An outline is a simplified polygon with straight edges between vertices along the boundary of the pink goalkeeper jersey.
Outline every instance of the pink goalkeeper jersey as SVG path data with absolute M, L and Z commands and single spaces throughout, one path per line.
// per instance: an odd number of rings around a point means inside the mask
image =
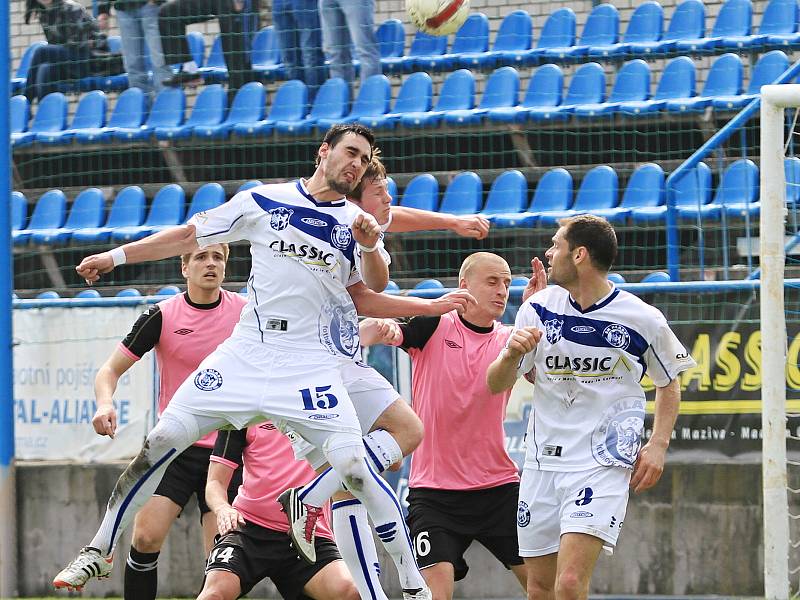
M 403 326 L 404 339 L 401 345 L 408 350 L 413 366 L 412 380 L 413 408 L 424 424 L 425 432 L 422 443 L 412 454 L 409 487 L 454 490 L 477 490 L 519 481 L 518 468 L 505 449 L 505 434 L 503 424 L 510 391 L 493 395 L 486 386 L 486 371 L 506 344 L 511 328 L 495 322 L 492 328 L 469 328 L 454 310 L 442 316 L 429 338 L 414 345 L 412 334 L 415 320 Z
M 243 467 L 243 480 L 233 504 L 246 520 L 275 531 L 288 532 L 289 527 L 286 515 L 282 510 L 277 498 L 286 489 L 305 485 L 315 477 L 315 472 L 307 462 L 296 460 L 289 439 L 274 427 L 270 421 L 257 425 L 248 427 L 246 431 L 246 443 L 241 452 Z M 316 533 L 326 538 L 334 539 L 325 514 L 318 521 Z M 210 460 L 227 465 L 234 469 L 238 467 L 240 461 L 228 459 L 218 455 L 216 449 Z M 220 432 L 221 436 L 229 435 L 234 436 L 239 432 Z
M 137 321 L 132 332 L 118 348 L 133 360 L 139 360 L 150 347 L 155 349 L 159 373 L 158 415 L 162 413 L 178 388 L 183 382 L 216 347 L 229 337 L 238 321 L 243 307 L 247 304 L 247 300 L 237 293 L 221 290 L 220 303 L 212 308 L 201 308 L 191 305 L 185 294 L 179 294 L 157 304 Z M 160 312 L 160 331 L 156 331 L 155 346 L 141 340 L 151 335 L 148 329 L 150 323 L 156 322 Z M 197 446 L 213 448 L 217 432 L 212 432 L 197 442 Z

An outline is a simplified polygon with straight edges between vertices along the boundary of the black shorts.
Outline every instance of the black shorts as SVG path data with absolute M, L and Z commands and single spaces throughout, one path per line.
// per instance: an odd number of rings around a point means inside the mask
M 205 489 L 208 475 L 209 463 L 212 449 L 196 446 L 190 446 L 177 457 L 168 467 L 154 494 L 168 498 L 177 504 L 183 509 L 193 494 L 197 495 L 198 505 L 202 516 L 211 511 L 205 501 Z M 242 476 L 241 467 L 234 472 L 228 490 L 229 502 L 232 503 L 242 482 Z
M 325 537 L 315 537 L 315 544 L 317 559 L 312 566 L 301 558 L 292 547 L 288 534 L 271 530 L 247 521 L 244 526 L 230 532 L 217 541 L 209 557 L 205 573 L 215 570 L 229 571 L 239 577 L 242 597 L 264 578 L 269 577 L 275 585 L 282 597 L 287 600 L 306 598 L 301 591 L 312 577 L 328 564 L 341 558 L 335 543 Z
M 418 488 L 410 489 L 408 495 L 409 510 L 407 520 L 413 542 L 418 565 L 422 569 L 444 561 L 454 565 L 456 581 L 463 579 L 469 568 L 463 556 L 472 541 L 476 540 L 488 549 L 506 568 L 524 564 L 519 555 L 516 525 L 519 485 L 515 482 L 482 490 L 459 491 Z

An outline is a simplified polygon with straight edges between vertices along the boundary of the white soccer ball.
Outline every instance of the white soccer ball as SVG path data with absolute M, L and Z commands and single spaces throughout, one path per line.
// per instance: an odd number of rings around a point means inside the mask
M 406 0 L 406 10 L 413 24 L 422 31 L 428 34 L 436 36 L 444 36 L 456 32 L 463 24 L 469 13 L 469 0 Z

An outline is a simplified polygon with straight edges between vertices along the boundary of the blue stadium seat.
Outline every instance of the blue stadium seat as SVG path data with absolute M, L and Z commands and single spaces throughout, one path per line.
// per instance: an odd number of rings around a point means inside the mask
M 556 10 L 548 16 L 543 26 L 540 37 L 535 47 L 526 53 L 524 59 L 525 64 L 537 64 L 545 60 L 546 52 L 559 48 L 567 48 L 574 45 L 576 33 L 576 17 L 572 9 L 564 7 Z
M 517 105 L 520 85 L 518 72 L 515 68 L 508 66 L 497 68 L 487 79 L 479 107 L 469 110 L 456 110 L 448 111 L 444 116 L 445 122 L 452 125 L 471 124 L 478 124 L 485 118 L 490 110 L 498 108 L 507 108 Z
M 88 188 L 79 193 L 73 201 L 66 221 L 62 227 L 47 229 L 40 229 L 34 232 L 30 239 L 31 243 L 38 245 L 61 245 L 69 242 L 75 230 L 89 228 L 95 228 L 100 226 L 104 218 L 106 198 L 103 192 L 97 188 Z
M 195 125 L 193 129 L 193 136 L 201 138 L 223 139 L 227 138 L 235 125 L 258 122 L 264 119 L 266 94 L 263 84 L 259 82 L 248 82 L 237 91 L 228 114 L 224 121 L 218 124 L 203 124 Z
M 27 81 L 27 77 L 30 65 L 35 51 L 40 47 L 46 45 L 46 42 L 40 41 L 36 41 L 26 48 L 21 58 L 14 77 L 11 80 L 11 93 L 16 94 L 23 91 Z
M 429 127 L 438 125 L 446 112 L 454 110 L 472 109 L 474 107 L 475 81 L 471 71 L 464 69 L 459 69 L 449 74 L 442 85 L 437 102 L 433 110 L 425 112 L 407 113 L 401 116 L 400 121 L 404 127 L 410 128 L 417 127 Z
M 731 164 L 723 173 L 711 204 L 707 208 L 707 213 L 703 217 L 716 218 L 720 215 L 718 211 L 724 211 L 728 218 L 743 218 L 747 217 L 754 219 L 758 217 L 760 211 L 759 192 L 759 171 L 754 162 L 748 159 L 739 159 Z M 681 209 L 679 213 L 681 217 L 692 216 L 684 214 L 686 209 Z
M 766 40 L 760 41 L 756 45 L 772 47 L 776 46 L 785 47 L 796 46 L 800 41 L 800 34 L 797 30 L 800 17 L 800 9 L 796 0 L 771 0 L 764 11 L 758 35 L 766 34 Z
M 438 207 L 439 197 L 439 185 L 435 178 L 429 174 L 422 174 L 413 178 L 406 187 L 400 202 L 400 206 L 431 211 L 436 211 Z
M 693 97 L 695 93 L 695 71 L 694 64 L 691 58 L 682 55 L 670 61 L 664 69 L 652 100 L 624 102 L 618 106 L 617 111 L 627 116 L 636 116 L 656 112 L 664 108 L 668 100 Z
M 529 278 L 522 276 L 516 276 L 511 279 L 510 287 L 526 287 L 529 282 Z
M 635 59 L 624 64 L 617 73 L 613 88 L 606 102 L 602 103 L 578 105 L 573 111 L 576 117 L 592 117 L 600 115 L 614 113 L 622 102 L 643 101 L 649 99 L 650 89 L 650 69 L 647 63 L 641 59 Z
M 260 30 L 254 37 L 252 42 L 251 57 L 252 67 L 254 71 L 262 76 L 265 80 L 270 81 L 284 78 L 286 74 L 286 70 L 282 62 L 273 26 L 269 26 Z
M 645 207 L 654 207 L 663 206 L 665 202 L 665 176 L 663 170 L 659 165 L 652 163 L 645 163 L 637 168 L 631 175 L 618 208 L 592 210 L 593 214 L 604 217 L 611 223 L 623 224 L 634 209 Z
M 187 210 L 185 217 L 185 222 L 197 213 L 215 208 L 223 204 L 226 201 L 224 189 L 219 183 L 211 182 L 213 183 L 207 183 L 197 189 Z
M 78 131 L 98 129 L 104 127 L 106 123 L 106 94 L 100 90 L 95 90 L 87 93 L 81 98 L 76 108 L 74 116 L 69 128 L 59 132 L 36 133 L 36 142 L 42 144 L 53 145 L 71 142 Z
M 11 227 L 12 231 L 18 231 L 24 229 L 27 221 L 28 203 L 27 199 L 23 193 L 14 190 L 11 195 Z
M 551 227 L 556 226 L 559 219 L 583 213 L 592 213 L 596 210 L 608 209 L 616 207 L 618 202 L 618 177 L 616 171 L 608 165 L 600 165 L 590 170 L 584 177 L 576 194 L 574 203 L 571 209 L 560 212 L 541 213 L 537 221 L 537 226 Z
M 405 31 L 402 22 L 397 19 L 387 19 L 376 29 L 376 40 L 377 40 L 382 63 L 385 59 L 402 57 L 404 52 L 405 38 Z
M 579 43 L 570 47 L 552 48 L 544 51 L 544 57 L 551 60 L 566 60 L 587 55 L 591 47 L 598 50 L 604 47 L 611 47 L 618 42 L 619 16 L 617 9 L 611 4 L 604 3 L 594 7 L 587 18 Z
M 394 129 L 403 114 L 425 112 L 430 111 L 432 104 L 432 82 L 430 76 L 423 72 L 416 72 L 408 76 L 401 87 L 392 111 L 383 115 L 360 117 L 357 121 L 373 129 Z
M 146 218 L 143 224 L 139 226 L 118 227 L 114 229 L 111 235 L 111 240 L 116 243 L 125 243 L 137 240 L 172 226 L 180 225 L 183 221 L 183 212 L 185 204 L 185 194 L 183 188 L 176 184 L 168 184 L 159 190 L 153 200 Z
M 671 112 L 703 112 L 705 108 L 709 107 L 717 97 L 724 97 L 737 96 L 742 93 L 743 67 L 741 60 L 737 54 L 727 53 L 717 58 L 709 70 L 702 94 L 698 96 L 667 101 L 665 108 Z
M 28 131 L 28 127 L 30 116 L 30 106 L 27 98 L 23 95 L 16 95 L 9 100 L 10 124 L 11 140 L 12 146 L 29 144 L 35 139 L 36 134 Z
M 145 120 L 147 103 L 144 92 L 138 88 L 129 88 L 120 94 L 106 127 L 83 129 L 76 131 L 73 139 L 79 143 L 90 143 L 103 142 L 111 140 L 114 132 L 120 129 L 134 131 L 139 129 Z
M 431 57 L 439 56 L 445 54 L 447 51 L 448 40 L 447 36 L 431 36 L 421 31 L 417 31 L 411 45 L 408 55 L 400 57 L 388 57 L 382 60 L 382 64 L 386 72 L 390 73 L 411 72 L 418 66 L 418 63 L 423 63 Z
M 385 289 L 384 288 L 384 293 L 396 294 L 400 292 L 400 288 L 399 288 L 398 284 L 391 280 L 389 280 Z
M 79 83 L 79 88 L 84 91 L 89 90 L 101 90 L 109 92 L 114 91 L 121 91 L 129 87 L 128 75 L 125 71 L 120 73 L 105 75 L 92 75 L 82 78 Z M 120 36 L 115 35 L 107 36 L 107 41 L 110 52 L 120 54 L 122 53 L 122 42 Z
M 580 66 L 573 75 L 566 95 L 562 104 L 554 107 L 532 107 L 528 113 L 529 120 L 540 121 L 567 120 L 577 106 L 582 105 L 603 103 L 605 96 L 605 75 L 602 66 L 594 61 Z
M 223 122 L 227 108 L 227 93 L 221 84 L 212 84 L 205 86 L 195 99 L 195 103 L 191 114 L 184 124 L 173 126 L 157 126 L 154 130 L 154 136 L 159 140 L 182 139 L 191 137 L 196 126 L 218 126 Z
M 36 299 L 57 299 L 61 297 L 56 291 L 52 290 L 48 290 L 39 293 L 36 297 Z
M 547 64 L 539 67 L 530 78 L 526 94 L 521 104 L 514 106 L 489 109 L 487 116 L 490 121 L 501 122 L 522 122 L 526 121 L 531 108 L 555 107 L 561 104 L 563 89 L 563 72 L 559 66 L 552 64 Z
M 621 42 L 608 46 L 591 47 L 588 52 L 589 57 L 615 57 L 629 55 L 646 54 L 648 47 L 661 39 L 663 28 L 663 9 L 658 2 L 651 0 L 638 5 L 631 16 L 625 33 Z
M 670 276 L 666 272 L 660 271 L 655 271 L 657 272 L 652 272 L 645 276 L 641 281 L 641 283 L 666 283 L 671 281 Z
M 185 36 L 190 55 L 199 68 L 205 65 L 205 40 L 203 34 L 198 31 L 193 31 L 191 32 L 187 32 Z M 172 66 L 173 70 L 177 72 L 181 67 L 180 63 Z
M 436 279 L 425 279 L 416 284 L 413 289 L 417 290 L 434 289 L 443 289 L 444 285 L 440 281 Z
M 100 298 L 101 294 L 94 288 L 84 289 L 73 297 L 81 299 L 90 298 Z
M 137 289 L 133 288 L 126 288 L 116 293 L 115 297 L 140 297 L 141 293 Z
M 555 168 L 546 172 L 538 182 L 530 204 L 525 212 L 519 213 L 506 213 L 495 215 L 492 220 L 497 227 L 531 227 L 535 225 L 539 215 L 554 212 L 560 213 L 569 209 L 573 200 L 573 180 L 569 172 L 562 168 Z
M 30 220 L 26 229 L 12 231 L 13 246 L 25 246 L 36 231 L 59 228 L 63 225 L 66 214 L 66 198 L 62 190 L 49 190 L 41 196 L 34 207 Z
M 387 177 L 387 191 L 392 199 L 391 205 L 396 205 L 399 200 L 399 194 L 397 185 L 395 181 L 391 177 Z
M 255 122 L 233 124 L 232 131 L 235 135 L 243 137 L 258 136 L 266 136 L 272 133 L 279 121 L 285 127 L 290 123 L 298 124 L 305 118 L 308 107 L 308 90 L 306 84 L 299 80 L 291 80 L 282 84 L 275 94 L 272 105 L 266 118 Z
M 628 52 L 641 55 L 663 55 L 674 51 L 678 40 L 695 39 L 703 38 L 705 34 L 705 9 L 703 3 L 699 0 L 685 0 L 675 8 L 667 30 L 659 41 L 648 42 L 644 41 L 629 43 Z
M 277 122 L 274 127 L 277 133 L 299 135 L 310 133 L 318 119 L 327 119 L 334 122 L 343 117 L 347 112 L 350 101 L 350 87 L 342 78 L 330 78 L 324 82 L 317 92 L 311 111 L 303 121 L 297 122 Z
M 73 232 L 72 239 L 73 243 L 88 244 L 95 244 L 108 242 L 114 229 L 141 225 L 145 215 L 145 196 L 143 190 L 137 186 L 128 186 L 120 191 L 116 196 L 111 207 L 105 224 L 101 227 L 80 229 Z
M 791 157 L 784 160 L 784 169 L 786 184 L 786 202 L 790 205 L 797 205 L 800 201 L 800 158 L 796 157 Z
M 31 143 L 41 134 L 64 131 L 66 124 L 68 103 L 65 95 L 60 92 L 53 92 L 41 100 L 29 128 L 29 132 L 35 134 L 34 136 L 21 138 L 17 140 L 15 147 L 19 147 L 27 145 Z
M 318 118 L 315 124 L 318 130 L 324 132 L 333 125 L 339 123 L 348 123 L 357 122 L 360 118 L 383 115 L 389 112 L 391 97 L 391 85 L 386 75 L 378 74 L 369 77 L 361 87 L 349 113 L 340 119 Z
M 239 186 L 236 193 L 257 187 L 263 185 L 263 182 L 259 180 L 250 180 Z
M 609 273 L 607 279 L 615 284 L 618 284 L 625 283 L 625 279 L 621 274 L 617 273 Z
M 752 5 L 751 0 L 726 0 L 719 12 L 710 36 L 697 39 L 681 39 L 676 42 L 676 48 L 678 52 L 687 53 L 701 53 L 712 52 L 716 48 L 722 46 L 725 38 L 740 39 L 750 35 L 751 31 L 752 11 Z
M 704 162 L 700 162 L 696 167 L 688 171 L 674 183 L 675 205 L 679 210 L 683 207 L 692 207 L 705 206 L 710 202 L 711 198 L 712 181 L 710 169 Z M 632 209 L 631 215 L 635 223 L 648 223 L 660 221 L 664 221 L 667 209 L 665 205 L 639 207 Z
M 527 181 L 522 173 L 517 170 L 509 170 L 498 176 L 493 182 L 489 191 L 486 202 L 481 214 L 491 218 L 495 216 L 523 211 L 528 204 Z
M 774 82 L 784 72 L 789 68 L 789 60 L 781 50 L 775 50 L 762 55 L 751 71 L 751 78 L 746 92 L 740 95 L 732 96 L 717 95 L 711 103 L 716 110 L 739 110 L 753 100 L 759 97 L 761 87 Z
M 178 127 L 183 123 L 186 100 L 183 89 L 167 87 L 158 94 L 151 108 L 147 120 L 143 126 L 130 128 L 122 127 L 114 128 L 111 133 L 113 138 L 124 141 L 146 141 L 157 128 L 165 128 Z
M 450 52 L 437 56 L 429 56 L 425 61 L 418 59 L 415 65 L 427 71 L 450 70 L 462 65 L 461 57 L 484 53 L 488 51 L 489 21 L 485 14 L 477 12 L 471 13 L 456 33 Z
M 181 293 L 181 289 L 176 286 L 172 285 L 168 285 L 163 287 L 156 291 L 154 295 L 159 296 L 171 296 L 176 295 Z
M 526 54 L 530 50 L 532 41 L 532 19 L 526 10 L 515 10 L 505 16 L 499 27 L 491 50 L 485 53 L 476 54 L 472 57 L 462 54 L 461 64 L 467 66 L 474 66 L 484 68 L 492 67 L 498 64 L 523 64 Z
M 216 83 L 226 81 L 228 77 L 228 73 L 223 51 L 222 44 L 221 35 L 218 35 L 214 40 L 205 65 L 199 68 L 199 72 L 206 83 Z
M 482 204 L 483 189 L 482 183 L 479 176 L 475 173 L 470 171 L 466 171 L 458 174 L 448 185 L 443 195 L 441 203 L 438 209 L 439 212 L 458 215 L 476 214 L 480 209 Z

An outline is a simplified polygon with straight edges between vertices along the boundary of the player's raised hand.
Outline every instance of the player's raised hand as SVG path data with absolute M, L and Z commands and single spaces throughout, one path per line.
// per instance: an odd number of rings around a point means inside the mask
M 393 345 L 398 345 L 403 336 L 398 323 L 391 319 L 387 319 L 367 318 L 359 323 L 359 333 L 362 346 L 370 346 L 378 344 Z
M 93 427 L 97 434 L 102 436 L 106 435 L 113 439 L 117 428 L 117 416 L 113 404 L 106 404 L 98 406 L 92 421 Z
M 110 251 L 88 256 L 84 258 L 76 268 L 78 275 L 82 278 L 90 285 L 99 279 L 100 275 L 111 272 L 114 268 L 114 263 Z
M 443 295 L 438 298 L 431 300 L 429 305 L 431 309 L 429 316 L 439 316 L 447 313 L 453 310 L 457 310 L 459 314 L 463 314 L 466 309 L 470 306 L 476 306 L 477 302 L 473 296 L 465 290 L 459 289 Z
M 380 239 L 381 231 L 380 226 L 372 215 L 365 213 L 360 213 L 355 218 L 351 226 L 354 238 L 359 245 L 369 248 L 374 247 Z
M 534 327 L 526 327 L 524 328 L 515 330 L 509 340 L 505 352 L 509 358 L 516 360 L 533 351 L 540 340 L 542 335 L 542 331 Z
M 245 525 L 245 521 L 241 514 L 236 509 L 229 505 L 227 505 L 217 510 L 216 515 L 218 531 L 220 535 L 224 535 L 237 527 L 241 525 Z
M 485 217 L 478 215 L 457 216 L 452 230 L 459 235 L 464 237 L 468 237 L 481 240 L 487 237 L 490 229 L 490 223 Z
M 544 266 L 540 259 L 535 256 L 531 261 L 532 274 L 528 283 L 523 293 L 522 300 L 524 303 L 529 297 L 547 287 L 547 274 Z
M 663 473 L 666 454 L 666 446 L 655 443 L 651 440 L 641 448 L 634 467 L 633 473 L 631 477 L 630 486 L 636 493 L 644 491 L 654 486 L 658 481 Z

